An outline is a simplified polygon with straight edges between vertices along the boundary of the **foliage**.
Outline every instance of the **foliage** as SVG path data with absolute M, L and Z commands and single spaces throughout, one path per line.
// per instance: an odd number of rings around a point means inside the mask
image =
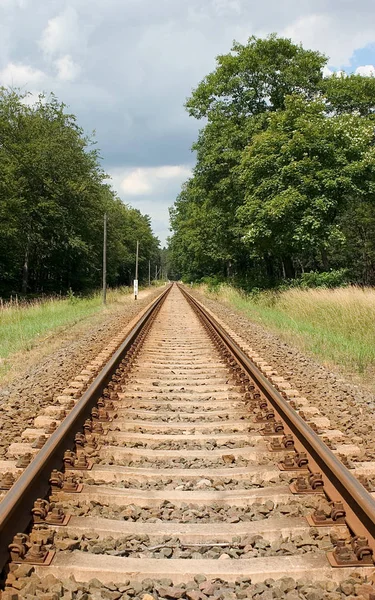
M 305 272 L 328 272 L 348 269 L 348 279 L 364 284 L 375 284 L 375 214 L 374 210 L 375 170 L 374 124 L 375 114 L 375 78 L 355 76 L 322 78 L 322 69 L 328 60 L 321 53 L 307 50 L 287 39 L 272 35 L 265 39 L 251 37 L 246 46 L 235 42 L 230 53 L 217 58 L 217 68 L 204 78 L 187 101 L 186 108 L 191 116 L 206 121 L 193 148 L 196 152 L 197 162 L 191 179 L 185 184 L 172 209 L 170 249 L 173 268 L 188 280 L 199 280 L 203 277 L 225 277 L 247 289 L 277 286 L 283 280 L 303 279 Z
M 216 275 L 214 276 L 203 277 L 200 281 L 200 284 L 204 284 L 207 288 L 208 292 L 213 293 L 217 292 L 223 284 L 224 282 L 224 278 Z
M 158 242 L 152 234 L 149 219 L 120 201 L 105 181 L 106 175 L 100 166 L 99 155 L 92 140 L 84 135 L 74 116 L 65 112 L 66 107 L 53 96 L 41 96 L 32 105 L 26 95 L 0 88 L 0 294 L 8 294 L 12 292 L 35 293 L 93 288 L 100 285 L 101 279 L 103 224 L 103 214 L 108 214 L 108 280 L 110 284 L 130 283 L 133 270 L 136 238 L 140 240 L 141 252 L 141 277 L 145 277 L 145 262 L 158 255 Z
M 302 45 L 295 45 L 289 39 L 279 38 L 274 34 L 265 39 L 250 37 L 246 46 L 234 41 L 230 54 L 217 56 L 217 69 L 202 80 L 186 104 L 189 114 L 197 118 L 207 117 L 209 119 L 219 114 L 224 118 L 236 120 L 244 116 L 254 115 L 268 111 L 282 109 L 285 97 L 294 92 L 299 92 L 308 98 L 314 93 L 322 78 L 321 70 L 327 59 L 320 53 L 303 49 Z
M 316 253 L 320 254 L 324 265 L 328 248 L 337 241 L 344 241 L 344 234 L 337 221 L 337 215 L 346 203 L 371 196 L 375 178 L 375 155 L 373 145 L 373 124 L 370 119 L 350 114 L 326 117 L 323 102 L 307 102 L 298 97 L 287 97 L 285 110 L 271 114 L 267 130 L 253 138 L 252 142 L 244 152 L 239 174 L 245 185 L 244 203 L 237 211 L 238 220 L 243 234 L 242 240 L 248 249 L 254 254 L 271 253 L 285 263 L 287 258 L 293 257 L 305 263 Z
M 361 115 L 367 116 L 375 113 L 375 77 L 364 77 L 359 75 L 351 74 L 348 76 L 334 76 L 323 79 L 320 85 L 321 90 L 326 102 L 327 111 L 338 114 L 356 112 Z
M 327 272 L 321 272 L 313 271 L 304 273 L 297 279 L 293 281 L 294 287 L 307 288 L 336 288 L 348 285 L 348 273 L 347 269 L 340 269 Z

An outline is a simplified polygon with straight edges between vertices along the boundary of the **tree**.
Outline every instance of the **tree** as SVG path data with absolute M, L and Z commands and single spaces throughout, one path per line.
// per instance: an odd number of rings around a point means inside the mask
M 13 291 L 39 293 L 72 289 L 76 290 L 89 289 L 100 285 L 101 275 L 103 215 L 107 213 L 109 217 L 108 256 L 108 271 L 111 284 L 121 283 L 122 265 L 134 235 L 141 237 L 146 251 L 156 251 L 159 242 L 153 236 L 148 218 L 122 204 L 105 181 L 107 177 L 100 165 L 99 156 L 92 139 L 84 135 L 74 116 L 66 112 L 66 107 L 52 95 L 48 98 L 42 96 L 31 105 L 24 95 L 0 88 L 0 292 L 4 294 Z
M 237 212 L 243 236 L 243 243 L 255 255 L 266 253 L 282 261 L 288 277 L 293 275 L 292 258 L 297 259 L 302 264 L 311 265 L 320 257 L 320 264 L 327 271 L 329 248 L 339 240 L 344 243 L 345 237 L 337 219 L 348 203 L 352 204 L 365 197 L 369 198 L 375 179 L 375 155 L 373 145 L 373 125 L 371 119 L 345 114 L 327 118 L 325 104 L 319 101 L 308 102 L 298 97 L 292 96 L 286 99 L 285 110 L 270 115 L 268 130 L 257 135 L 243 154 L 240 177 L 246 189 L 244 203 Z
M 311 97 L 322 78 L 321 68 L 326 62 L 325 57 L 317 52 L 308 51 L 286 39 L 273 35 L 265 39 L 251 37 L 246 46 L 234 42 L 231 53 L 217 57 L 217 68 L 200 83 L 186 103 L 189 114 L 197 118 L 207 118 L 208 122 L 202 130 L 193 148 L 197 153 L 197 163 L 194 174 L 201 196 L 204 200 L 204 219 L 207 226 L 204 236 L 206 249 L 200 255 L 210 257 L 212 264 L 220 265 L 219 271 L 229 276 L 248 267 L 248 257 L 244 256 L 236 221 L 236 210 L 242 203 L 244 191 L 237 173 L 243 151 L 250 142 L 252 137 L 267 126 L 266 114 L 283 107 L 285 95 L 297 90 L 304 97 Z M 190 251 L 194 246 L 196 255 L 197 244 L 190 244 L 185 251 Z M 172 221 L 172 230 L 177 221 Z M 204 269 L 208 268 L 206 260 Z
M 264 39 L 251 36 L 246 46 L 234 41 L 230 54 L 217 56 L 217 68 L 202 80 L 186 103 L 189 114 L 199 119 L 205 117 L 211 120 L 212 116 L 222 115 L 226 119 L 240 119 L 268 111 L 283 109 L 285 97 L 296 92 L 306 98 L 314 98 L 322 78 L 322 68 L 327 64 L 327 58 L 319 52 L 304 49 L 301 45 L 296 45 L 289 39 L 277 37 L 275 33 Z
M 245 46 L 235 42 L 230 53 L 218 57 L 216 69 L 201 81 L 185 104 L 190 115 L 206 121 L 194 146 L 197 161 L 192 177 L 184 187 L 171 212 L 171 253 L 177 269 L 189 279 L 212 274 L 224 275 L 248 285 L 269 285 L 307 269 L 323 269 L 350 266 L 353 280 L 368 281 L 374 271 L 373 262 L 371 209 L 373 201 L 373 122 L 375 111 L 375 79 L 353 75 L 322 78 L 322 68 L 328 61 L 323 54 L 305 49 L 289 40 L 272 35 L 265 39 L 251 37 Z M 366 253 L 361 252 L 356 229 L 366 241 Z M 359 251 L 362 259 L 353 259 Z M 361 260 L 367 267 L 360 268 Z
M 320 84 L 320 88 L 322 95 L 325 99 L 327 112 L 337 114 L 351 113 L 356 112 L 364 116 L 370 115 L 375 113 L 375 77 L 364 77 L 359 75 L 351 74 L 349 75 L 335 75 L 322 79 Z

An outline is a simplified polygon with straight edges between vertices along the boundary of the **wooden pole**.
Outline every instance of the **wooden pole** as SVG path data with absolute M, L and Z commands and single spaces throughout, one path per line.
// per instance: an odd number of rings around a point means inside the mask
M 148 285 L 151 286 L 151 262 L 149 259 L 149 274 Z
M 137 241 L 136 250 L 136 263 L 135 272 L 134 291 L 134 297 L 136 301 L 138 297 L 138 270 L 139 250 L 139 241 Z

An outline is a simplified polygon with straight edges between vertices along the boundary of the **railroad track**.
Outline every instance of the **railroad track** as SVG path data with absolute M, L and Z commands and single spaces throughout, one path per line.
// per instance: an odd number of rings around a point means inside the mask
M 87 389 L 73 388 L 60 399 L 62 404 L 37 420 L 24 439 L 44 441 L 41 448 L 29 447 L 34 456 L 26 468 L 2 465 L 0 516 L 0 555 L 4 576 L 3 599 L 108 598 L 113 600 L 135 598 L 185 598 L 189 600 L 251 598 L 324 599 L 337 600 L 342 597 L 375 598 L 371 583 L 374 572 L 375 528 L 375 501 L 338 457 L 354 453 L 353 445 L 335 443 L 343 436 L 307 406 L 294 390 L 285 389 L 271 368 L 259 361 L 260 370 L 249 358 L 237 335 L 230 335 L 184 288 L 173 285 L 161 294 L 141 318 L 93 382 L 87 373 L 81 373 Z M 333 439 L 336 450 L 331 451 L 314 429 L 325 429 L 323 437 L 330 446 Z M 54 431 L 51 420 L 62 421 Z M 69 411 L 61 415 L 61 405 Z

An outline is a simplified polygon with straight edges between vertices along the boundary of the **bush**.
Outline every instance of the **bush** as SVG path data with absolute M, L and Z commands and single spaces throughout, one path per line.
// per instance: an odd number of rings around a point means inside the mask
M 223 283 L 225 281 L 223 277 L 217 276 L 206 276 L 201 279 L 199 283 L 205 284 L 207 287 L 208 292 L 212 292 L 213 293 L 218 292 L 220 287 Z
M 314 271 L 308 272 L 303 274 L 295 281 L 294 285 L 303 288 L 316 288 L 320 287 L 327 288 L 332 288 L 343 287 L 349 284 L 348 273 L 346 269 L 340 269 L 321 273 Z

